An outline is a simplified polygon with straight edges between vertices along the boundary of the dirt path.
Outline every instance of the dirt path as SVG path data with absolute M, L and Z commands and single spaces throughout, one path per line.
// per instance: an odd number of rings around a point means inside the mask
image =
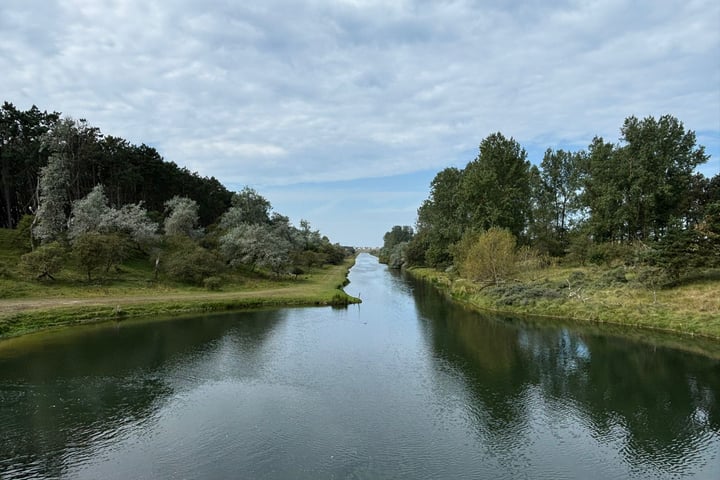
M 67 307 L 98 306 L 122 306 L 134 304 L 142 304 L 166 302 L 184 302 L 238 299 L 254 297 L 273 298 L 281 295 L 289 297 L 302 295 L 301 288 L 292 287 L 281 287 L 270 289 L 228 292 L 188 293 L 178 293 L 143 295 L 109 295 L 101 297 L 61 297 L 18 299 L 0 299 L 0 315 L 32 310 L 43 310 Z

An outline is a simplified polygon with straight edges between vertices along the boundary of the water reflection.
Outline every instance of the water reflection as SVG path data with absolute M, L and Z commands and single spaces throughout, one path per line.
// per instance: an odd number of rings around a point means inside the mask
M 220 359 L 231 351 L 243 367 L 232 372 L 238 376 L 254 376 L 260 368 L 263 344 L 284 317 L 283 311 L 245 313 L 240 323 L 237 314 L 177 320 L 153 324 L 151 329 L 143 322 L 122 322 L 111 328 L 90 327 L 84 332 L 75 327 L 71 336 L 61 333 L 45 334 L 43 339 L 27 338 L 3 344 L 0 353 L 0 370 L 2 378 L 0 385 L 0 453 L 0 473 L 2 478 L 59 477 L 66 471 L 68 457 L 72 457 L 74 463 L 81 463 L 100 447 L 117 441 L 129 432 L 150 428 L 155 414 L 164 406 L 169 397 L 196 383 L 198 374 L 209 382 L 208 373 L 216 371 L 219 379 L 227 374 L 217 369 L 223 364 Z
M 609 337 L 558 328 L 532 329 L 510 318 L 476 314 L 442 300 L 430 285 L 414 282 L 415 297 L 425 334 L 443 371 L 445 361 L 462 374 L 479 432 L 500 450 L 516 451 L 519 444 L 531 443 L 529 424 L 537 423 L 537 411 L 551 402 L 553 410 L 562 412 L 557 417 L 573 417 L 590 430 L 592 437 L 602 442 L 615 441 L 623 445 L 620 453 L 632 472 L 654 471 L 658 473 L 686 474 L 696 468 L 708 445 L 716 445 L 720 428 L 720 362 L 688 352 L 644 345 L 617 337 Z
M 295 309 L 149 322 L 126 322 L 74 329 L 0 343 L 0 477 L 5 478 L 362 478 L 669 478 L 673 477 L 720 478 L 717 451 L 720 446 L 718 360 L 691 353 L 699 344 L 687 345 L 686 351 L 663 347 L 668 341 L 638 342 L 571 325 L 478 315 L 445 301 L 432 287 L 410 281 L 385 269 L 369 256 L 361 256 L 352 272 L 349 293 L 363 297 L 364 304 L 343 309 Z

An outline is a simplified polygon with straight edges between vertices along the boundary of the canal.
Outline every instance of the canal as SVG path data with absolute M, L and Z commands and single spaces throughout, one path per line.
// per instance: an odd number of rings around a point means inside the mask
M 0 478 L 78 478 L 82 479 L 177 478 L 321 479 L 326 478 L 528 478 L 549 479 L 572 478 L 720 478 L 720 357 L 693 352 L 693 348 L 671 348 L 672 342 L 655 341 L 569 324 L 556 324 L 478 314 L 451 303 L 431 287 L 380 266 L 375 257 L 362 253 L 350 273 L 348 293 L 361 297 L 364 303 L 343 309 L 313 308 L 258 311 L 159 320 L 131 320 L 32 335 L 0 343 Z

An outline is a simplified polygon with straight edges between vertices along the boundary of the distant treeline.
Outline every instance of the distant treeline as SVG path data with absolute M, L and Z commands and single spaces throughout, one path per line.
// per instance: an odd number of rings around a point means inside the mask
M 122 138 L 104 135 L 98 128 L 90 126 L 85 120 L 62 118 L 60 113 L 43 111 L 34 106 L 26 111 L 19 110 L 13 104 L 5 102 L 0 110 L 0 226 L 13 229 L 24 215 L 36 213 L 38 205 L 38 181 L 41 168 L 45 167 L 51 154 L 61 152 L 67 160 L 70 176 L 67 187 L 68 205 L 85 197 L 97 185 L 103 185 L 107 198 L 112 205 L 117 206 L 142 202 L 151 215 L 159 219 L 166 201 L 176 196 L 192 198 L 199 204 L 199 223 L 204 227 L 216 221 L 231 205 L 232 193 L 213 177 L 203 177 L 164 159 L 154 148 L 146 145 L 135 145 Z M 47 141 L 52 137 L 54 145 Z
M 481 233 L 497 229 L 507 230 L 519 243 L 551 257 L 569 257 L 582 263 L 642 254 L 644 263 L 660 265 L 675 276 L 683 267 L 720 264 L 720 173 L 709 179 L 695 170 L 710 158 L 696 141 L 696 135 L 674 116 L 666 115 L 658 119 L 627 117 L 621 129 L 620 143 L 614 144 L 596 136 L 586 150 L 574 152 L 548 149 L 539 166 L 532 165 L 518 142 L 499 133 L 491 134 L 480 143 L 478 156 L 461 169 L 451 167 L 438 172 L 430 186 L 430 194 L 418 210 L 416 233 L 396 225 L 386 236 L 383 257 L 396 265 L 408 264 L 444 267 L 458 263 L 458 258 L 466 256 L 469 247 Z

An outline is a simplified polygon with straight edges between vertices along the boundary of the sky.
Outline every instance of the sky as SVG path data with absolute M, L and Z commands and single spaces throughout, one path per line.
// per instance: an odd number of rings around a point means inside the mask
M 538 165 L 546 148 L 585 149 L 595 135 L 618 143 L 624 118 L 673 115 L 694 131 L 711 159 L 698 170 L 709 177 L 720 172 L 720 3 L 715 0 L 573 0 L 561 1 L 325 0 L 203 1 L 177 0 L 1 0 L 0 11 L 0 99 L 25 110 L 33 105 L 78 119 L 83 118 L 106 134 L 153 146 L 165 158 L 204 176 L 214 176 L 233 192 L 248 184 L 271 202 L 275 211 L 289 216 L 296 225 L 304 218 L 334 242 L 358 246 L 377 246 L 393 225 L 415 225 L 417 209 L 428 196 L 430 183 L 437 172 L 449 166 L 463 167 L 477 156 L 479 143 L 494 131 L 515 139 L 527 150 L 529 160 Z

